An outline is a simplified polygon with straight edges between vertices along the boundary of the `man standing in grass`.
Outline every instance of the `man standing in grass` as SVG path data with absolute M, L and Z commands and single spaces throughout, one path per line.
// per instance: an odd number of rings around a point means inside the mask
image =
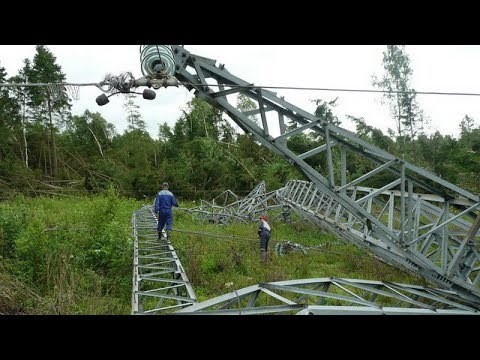
M 261 255 L 261 259 L 262 263 L 266 263 L 267 259 L 267 250 L 268 244 L 271 234 L 271 228 L 267 221 L 267 216 L 263 215 L 260 217 L 260 221 L 258 225 L 258 229 L 257 232 L 259 236 L 260 240 Z
M 162 182 L 162 190 L 156 195 L 155 202 L 155 214 L 157 215 L 158 221 L 157 229 L 158 233 L 158 238 L 161 239 L 161 232 L 166 224 L 167 240 L 170 240 L 170 235 L 172 228 L 172 206 L 178 207 L 178 204 L 174 195 L 168 189 L 170 185 L 166 182 Z

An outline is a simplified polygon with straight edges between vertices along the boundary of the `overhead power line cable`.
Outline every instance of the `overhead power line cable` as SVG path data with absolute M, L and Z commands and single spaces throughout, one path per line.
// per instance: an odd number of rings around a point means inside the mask
M 255 85 L 221 84 L 222 85 L 214 84 L 199 84 L 187 83 L 195 86 L 225 87 L 240 88 L 248 88 L 255 89 L 259 88 L 264 89 L 276 89 L 299 90 L 322 91 L 352 92 L 379 93 L 403 93 L 407 94 L 411 93 L 427 95 L 444 95 L 467 96 L 480 96 L 480 93 L 460 92 L 451 92 L 429 91 L 394 91 L 367 89 L 358 89 L 336 88 L 305 87 L 287 86 L 271 86 Z M 187 84 L 186 82 L 181 84 Z
M 394 91 L 396 90 L 389 91 L 385 90 L 365 89 L 334 88 L 309 87 L 289 86 L 278 86 L 256 85 L 252 84 L 248 85 L 228 84 L 208 84 L 180 82 L 180 84 L 187 85 L 200 86 L 219 87 L 221 86 L 235 88 L 260 89 L 274 89 L 295 90 L 318 91 L 347 92 L 378 93 L 397 93 L 408 94 L 412 93 L 424 95 L 437 95 L 460 96 L 480 96 L 480 93 L 468 92 L 458 92 L 436 91 Z M 0 87 L 7 87 L 52 86 L 52 85 L 59 86 L 94 86 L 101 89 L 102 83 L 69 83 L 0 83 Z
M 33 86 L 31 87 L 45 86 L 49 86 L 53 85 L 58 86 L 94 86 L 99 87 L 102 85 L 99 83 L 73 83 L 67 82 L 65 83 L 0 83 L 0 87 L 26 87 Z

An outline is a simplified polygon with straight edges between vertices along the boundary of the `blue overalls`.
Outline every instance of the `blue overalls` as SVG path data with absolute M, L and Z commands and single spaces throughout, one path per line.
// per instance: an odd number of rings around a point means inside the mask
M 172 227 L 172 206 L 178 207 L 178 204 L 173 194 L 168 190 L 163 189 L 157 195 L 155 199 L 155 213 L 159 215 L 158 220 L 157 231 L 160 233 L 166 224 L 166 231 L 171 231 Z

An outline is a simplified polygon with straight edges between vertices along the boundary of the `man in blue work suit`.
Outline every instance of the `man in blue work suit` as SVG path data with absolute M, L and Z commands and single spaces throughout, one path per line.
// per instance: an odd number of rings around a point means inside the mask
M 171 239 L 170 238 L 170 233 L 172 229 L 172 206 L 178 207 L 178 204 L 176 200 L 174 195 L 168 190 L 169 185 L 166 181 L 162 185 L 162 190 L 156 195 L 155 202 L 155 214 L 157 215 L 158 221 L 157 229 L 158 233 L 158 238 L 161 239 L 161 232 L 166 224 L 167 240 Z

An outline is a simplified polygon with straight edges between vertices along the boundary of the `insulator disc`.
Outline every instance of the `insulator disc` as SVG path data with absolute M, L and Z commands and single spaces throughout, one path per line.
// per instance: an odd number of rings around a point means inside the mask
M 159 72 L 172 76 L 174 75 L 175 69 L 175 62 L 173 57 L 173 53 L 170 45 L 140 45 L 140 53 L 141 71 L 144 76 L 149 75 L 154 76 L 159 74 Z M 157 65 L 161 65 L 157 69 L 155 68 Z

